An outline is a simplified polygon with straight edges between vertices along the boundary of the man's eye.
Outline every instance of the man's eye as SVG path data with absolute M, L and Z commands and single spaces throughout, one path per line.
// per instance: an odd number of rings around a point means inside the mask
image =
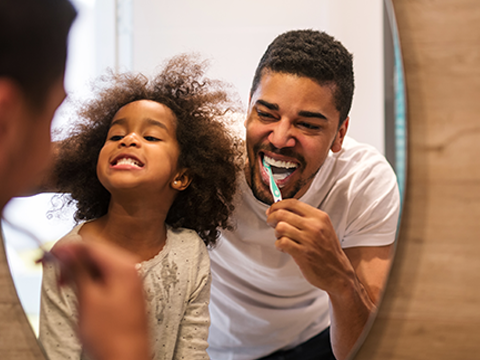
M 110 137 L 109 140 L 114 141 L 118 141 L 122 139 L 124 137 L 120 135 L 114 135 Z
M 309 130 L 319 130 L 320 128 L 320 126 L 305 122 L 299 122 L 298 125 L 300 127 Z
M 256 111 L 259 117 L 265 118 L 272 119 L 274 118 L 272 114 L 265 112 L 261 111 L 257 109 Z
M 145 136 L 145 138 L 144 136 L 145 140 L 153 142 L 159 141 L 161 140 L 157 138 L 152 136 Z

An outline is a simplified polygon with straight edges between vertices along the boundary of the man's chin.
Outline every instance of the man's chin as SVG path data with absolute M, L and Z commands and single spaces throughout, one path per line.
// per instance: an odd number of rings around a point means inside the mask
M 271 194 L 270 193 L 266 194 L 265 195 L 265 191 L 259 189 L 255 183 L 254 184 L 252 188 L 252 192 L 255 198 L 260 201 L 268 205 L 272 205 L 273 203 L 273 198 Z
M 257 199 L 258 200 L 268 205 L 273 205 L 273 197 L 267 187 L 266 191 L 262 182 L 259 187 L 258 182 L 253 182 L 252 192 Z M 297 182 L 293 188 L 288 189 L 288 185 L 281 189 L 282 197 L 283 199 L 296 198 L 300 198 L 296 195 L 302 195 L 306 190 L 302 191 L 305 185 L 305 182 Z

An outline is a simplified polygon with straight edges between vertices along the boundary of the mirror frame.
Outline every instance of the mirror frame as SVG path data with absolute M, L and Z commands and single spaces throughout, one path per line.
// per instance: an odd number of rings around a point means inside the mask
M 478 165 L 478 154 L 480 150 L 480 135 L 478 123 L 480 76 L 478 40 L 480 36 L 480 7 L 476 0 L 440 1 L 417 0 L 413 1 L 393 0 L 403 55 L 408 99 L 408 163 L 406 194 L 395 259 L 383 299 L 373 326 L 353 358 L 357 360 L 425 360 L 470 359 L 478 357 L 480 346 L 478 339 L 480 320 L 480 246 L 478 239 L 480 232 L 480 169 Z

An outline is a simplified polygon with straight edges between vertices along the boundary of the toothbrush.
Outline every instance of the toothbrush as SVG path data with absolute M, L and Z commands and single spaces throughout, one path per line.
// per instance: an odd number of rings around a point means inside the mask
M 11 222 L 7 219 L 5 217 L 1 217 L 0 220 L 9 226 L 13 229 L 21 233 L 34 241 L 37 245 L 40 251 L 43 253 L 40 259 L 36 260 L 35 263 L 55 263 L 59 266 L 63 266 L 61 264 L 62 260 L 60 259 L 50 251 L 45 248 L 43 242 L 34 234 L 25 228 Z M 102 271 L 98 266 L 91 258 L 90 256 L 83 254 L 82 259 L 80 259 L 83 263 L 83 267 L 85 268 L 92 279 L 102 279 L 103 276 Z M 74 275 L 73 271 L 79 271 L 77 270 L 70 270 L 70 273 L 66 273 L 66 277 Z
M 275 183 L 272 171 L 270 166 L 263 158 L 263 165 L 267 171 L 269 175 L 269 184 L 270 190 L 273 196 L 274 203 L 275 203 L 282 200 L 281 192 L 280 191 L 276 183 Z

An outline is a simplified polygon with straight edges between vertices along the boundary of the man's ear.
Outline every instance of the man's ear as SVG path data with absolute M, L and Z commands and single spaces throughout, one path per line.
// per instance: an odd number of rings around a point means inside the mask
M 0 118 L 2 130 L 5 125 L 9 124 L 13 120 L 7 120 L 12 118 L 16 112 L 18 104 L 20 101 L 20 94 L 18 86 L 10 79 L 0 77 Z
M 348 116 L 338 130 L 335 138 L 332 144 L 331 149 L 332 152 L 339 152 L 342 148 L 343 141 L 346 135 L 349 123 L 349 118 Z
M 22 93 L 18 85 L 10 79 L 0 77 L 0 149 L 3 150 L 3 144 L 7 145 L 9 137 L 13 136 L 13 131 L 19 121 L 24 120 L 20 118 L 22 107 L 25 107 L 26 105 L 23 99 Z
M 181 169 L 177 174 L 171 183 L 171 187 L 176 190 L 181 191 L 185 190 L 190 184 L 192 180 L 191 176 L 189 174 L 187 169 Z
M 251 95 L 250 93 L 248 100 L 248 106 L 247 111 L 245 115 L 244 125 L 245 129 L 247 126 L 247 122 L 249 115 L 251 106 L 250 101 L 251 103 Z
M 0 76 L 0 174 L 2 177 L 0 181 L 4 182 L 4 177 L 8 175 L 11 169 L 12 163 L 18 162 L 15 157 L 18 150 L 18 144 L 20 144 L 22 139 L 17 138 L 21 135 L 22 127 L 24 125 L 26 114 L 26 105 L 23 94 L 19 86 L 12 80 L 8 78 Z

